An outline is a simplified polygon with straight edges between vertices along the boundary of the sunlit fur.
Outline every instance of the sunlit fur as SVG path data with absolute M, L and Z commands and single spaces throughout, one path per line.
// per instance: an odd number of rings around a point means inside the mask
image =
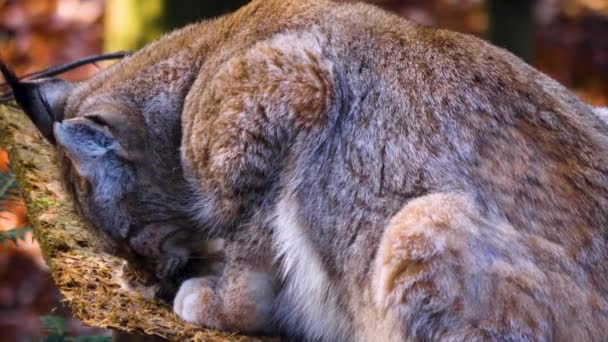
M 236 13 L 175 31 L 62 95 L 64 121 L 54 127 L 68 186 L 80 211 L 115 252 L 149 273 L 169 278 L 212 236 L 225 240 L 225 267 L 214 274 L 184 281 L 173 303 L 174 312 L 186 320 L 209 327 L 252 333 L 274 333 L 325 341 L 452 340 L 604 340 L 608 325 L 608 245 L 608 128 L 605 109 L 592 109 L 564 87 L 507 52 L 471 36 L 422 27 L 368 5 L 334 3 L 323 0 L 255 0 Z

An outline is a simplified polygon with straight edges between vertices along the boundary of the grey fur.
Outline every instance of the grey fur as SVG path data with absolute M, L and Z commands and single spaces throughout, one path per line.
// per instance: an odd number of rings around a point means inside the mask
M 186 281 L 178 292 L 173 308 L 182 318 L 211 327 L 234 331 L 283 333 L 318 340 L 603 340 L 608 324 L 608 274 L 606 236 L 608 228 L 608 131 L 604 111 L 592 109 L 562 86 L 509 53 L 470 36 L 421 27 L 371 6 L 333 3 L 320 0 L 256 0 L 234 14 L 175 31 L 70 92 L 64 109 L 66 122 L 55 129 L 66 170 L 66 182 L 83 214 L 118 254 L 161 279 L 172 276 L 210 235 L 226 239 L 225 266 L 220 273 Z M 64 136 L 63 126 L 84 120 L 113 139 L 101 157 L 78 135 Z M 91 115 L 100 115 L 109 128 L 98 129 Z M 165 248 L 158 247 L 170 236 L 178 236 Z M 127 183 L 124 193 L 114 190 Z

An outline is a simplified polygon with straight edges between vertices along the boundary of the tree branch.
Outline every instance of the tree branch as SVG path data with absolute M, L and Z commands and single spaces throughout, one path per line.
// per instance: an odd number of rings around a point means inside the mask
M 51 146 L 44 141 L 24 113 L 8 107 L 0 105 L 0 142 L 9 152 L 11 164 L 16 176 L 28 210 L 28 215 L 35 237 L 40 243 L 43 256 L 49 267 L 55 282 L 76 316 L 87 325 L 181 341 L 254 341 L 259 339 L 237 335 L 231 335 L 211 330 L 206 330 L 181 321 L 167 308 L 135 292 L 126 290 L 119 286 L 118 274 L 122 261 L 97 249 L 94 238 L 84 229 L 84 225 L 76 214 L 60 183 L 60 176 Z

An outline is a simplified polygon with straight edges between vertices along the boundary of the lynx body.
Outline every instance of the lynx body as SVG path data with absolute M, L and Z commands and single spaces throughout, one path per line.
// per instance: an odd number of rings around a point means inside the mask
M 371 341 L 408 340 L 603 340 L 608 327 L 608 127 L 604 111 L 594 110 L 560 85 L 508 53 L 470 36 L 422 27 L 367 5 L 338 4 L 321 0 L 255 0 L 234 14 L 186 27 L 163 38 L 76 87 L 48 82 L 29 86 L 48 92 L 50 107 L 30 91 L 30 115 L 50 140 L 56 139 L 67 183 L 82 213 L 113 250 L 160 279 L 172 276 L 207 238 L 218 237 L 226 241 L 225 266 L 220 273 L 184 281 L 174 301 L 174 311 L 184 319 L 209 327 L 252 333 L 281 333 L 313 340 Z

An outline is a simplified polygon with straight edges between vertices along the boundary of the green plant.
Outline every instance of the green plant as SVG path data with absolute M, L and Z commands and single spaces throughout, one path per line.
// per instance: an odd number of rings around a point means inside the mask
M 18 188 L 14 174 L 8 170 L 6 171 L 0 171 L 0 217 L 1 219 L 3 214 L 10 210 L 9 207 L 16 204 L 21 205 Z M 0 231 L 0 243 L 4 244 L 8 241 L 13 241 L 16 245 L 20 239 L 23 240 L 26 233 L 31 231 L 31 227 L 27 226 L 26 227 L 10 229 L 6 231 Z
M 26 233 L 31 232 L 31 227 L 29 226 L 25 226 L 27 227 L 16 228 L 8 229 L 10 230 L 0 232 L 0 243 L 4 244 L 8 241 L 12 241 L 15 245 L 18 245 L 18 241 L 21 240 L 25 240 L 25 237 Z
M 48 336 L 41 341 L 46 342 L 107 342 L 111 340 L 109 336 L 88 336 L 70 337 L 66 336 L 66 322 L 64 318 L 59 316 L 53 315 L 46 315 L 40 317 L 41 322 L 44 329 L 48 332 Z

